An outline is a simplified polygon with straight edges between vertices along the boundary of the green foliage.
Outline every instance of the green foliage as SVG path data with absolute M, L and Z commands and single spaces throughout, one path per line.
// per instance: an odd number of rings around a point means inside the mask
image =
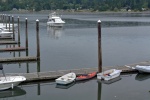
M 107 10 L 117 11 L 123 8 L 127 8 L 132 10 L 134 11 L 136 10 L 141 11 L 143 8 L 148 9 L 150 8 L 150 0 L 0 0 L 0 11 L 8 11 L 13 9 L 14 8 L 19 9 L 23 9 L 33 11 L 31 10 L 35 9 L 35 11 L 46 10 L 53 10 L 60 9 L 65 10 L 72 9 L 77 10 L 88 9 L 92 9 L 94 11 L 109 11 Z

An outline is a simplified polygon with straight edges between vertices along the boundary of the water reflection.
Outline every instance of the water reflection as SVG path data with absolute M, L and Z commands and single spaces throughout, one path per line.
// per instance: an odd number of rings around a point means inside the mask
M 98 96 L 97 100 L 101 100 L 101 97 L 102 85 L 99 81 L 98 84 L 98 90 L 97 94 L 98 92 L 97 96 Z
M 0 91 L 0 98 L 7 98 L 14 97 L 21 96 L 26 94 L 26 91 L 23 89 L 19 87 L 15 87 L 14 89 L 4 90 L 6 91 Z
M 121 78 L 120 76 L 118 77 L 117 77 L 108 81 L 98 79 L 98 81 L 97 79 L 98 83 L 111 84 L 116 82 L 122 79 Z
M 64 89 L 68 89 L 77 83 L 74 82 L 73 83 L 66 85 L 64 85 L 56 84 L 56 88 Z
M 49 36 L 55 39 L 57 39 L 61 37 L 63 33 L 64 28 L 62 27 L 50 27 L 48 26 L 47 28 L 47 32 Z
M 150 74 L 146 73 L 139 73 L 135 76 L 135 80 L 142 81 L 146 80 L 150 78 Z

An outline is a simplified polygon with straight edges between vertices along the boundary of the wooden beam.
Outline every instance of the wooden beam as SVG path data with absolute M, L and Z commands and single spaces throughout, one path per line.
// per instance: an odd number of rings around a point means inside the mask
M 37 61 L 37 57 L 14 57 L 10 58 L 0 58 L 0 63 L 7 62 L 17 62 L 30 61 Z
M 6 48 L 0 49 L 0 52 L 4 52 L 17 51 L 25 51 L 27 49 L 24 47 L 13 47 L 11 48 Z
M 16 41 L 0 41 L 0 45 L 9 44 L 18 44 L 18 42 Z

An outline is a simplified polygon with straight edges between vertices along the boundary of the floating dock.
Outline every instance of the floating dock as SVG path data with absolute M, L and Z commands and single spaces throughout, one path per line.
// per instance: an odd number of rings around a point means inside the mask
M 18 42 L 16 41 L 0 41 L 0 45 L 13 44 L 18 44 Z
M 19 51 L 25 51 L 27 49 L 24 47 L 12 47 L 10 48 L 6 48 L 0 49 L 0 52 L 6 52 Z
M 14 62 L 18 62 L 31 61 L 37 61 L 38 58 L 36 57 L 27 56 L 23 57 L 19 57 L 5 58 L 0 58 L 0 63 L 5 63 Z
M 78 75 L 80 74 L 84 74 L 96 71 L 98 71 L 98 68 L 80 68 L 82 69 L 78 69 L 64 70 L 52 71 L 42 72 L 26 73 L 17 73 L 5 74 L 8 75 L 21 75 L 26 77 L 27 79 L 24 83 L 32 82 L 37 81 L 53 80 L 61 76 L 70 72 L 74 72 Z M 115 69 L 119 69 L 122 70 L 122 74 L 137 73 L 138 71 L 134 69 L 126 67 L 127 66 L 111 66 L 109 67 L 103 67 L 103 71 L 115 68 Z M 128 66 L 132 66 L 133 67 L 137 65 L 150 65 L 150 61 L 144 61 L 146 62 L 142 62 L 128 65 Z
M 8 75 L 21 75 L 26 77 L 27 79 L 25 82 L 25 83 L 37 81 L 53 80 L 61 76 L 70 72 L 75 72 L 76 74 L 76 75 L 89 73 L 91 72 L 98 71 L 98 68 L 80 68 L 82 69 L 78 69 L 64 70 L 52 71 L 42 72 L 26 73 L 17 73 L 5 74 Z M 135 73 L 137 72 L 137 70 L 129 68 L 125 66 L 119 66 L 113 67 L 113 66 L 111 67 L 103 67 L 103 71 L 115 68 L 115 69 L 119 69 L 122 70 L 122 74 Z M 139 66 L 140 65 L 145 65 L 149 64 L 146 62 L 141 62 L 143 63 L 138 63 Z M 131 65 L 127 65 L 130 66 L 136 66 L 137 64 L 133 64 Z M 150 61 L 149 63 L 150 64 Z

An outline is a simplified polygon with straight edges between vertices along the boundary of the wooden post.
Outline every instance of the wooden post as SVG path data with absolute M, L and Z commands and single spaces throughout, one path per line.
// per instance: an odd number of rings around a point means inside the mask
M 19 15 L 18 17 L 18 45 L 20 48 L 20 21 L 19 23 L 20 19 L 19 21 Z
M 102 56 L 101 43 L 101 22 L 102 21 L 98 20 L 98 72 L 102 72 Z
M 10 14 L 9 16 L 9 33 L 10 31 Z
M 40 72 L 40 61 L 37 61 L 37 72 Z
M 7 18 L 5 13 L 4 22 L 5 22 L 5 24 L 7 23 Z M 5 25 L 6 26 L 6 25 Z
M 8 16 L 6 18 L 6 30 L 8 27 L 7 26 Z
M 4 24 L 4 13 L 2 18 L 3 26 Z
M 39 41 L 40 43 L 39 36 L 39 20 L 37 18 L 36 23 L 36 32 L 37 44 L 37 59 L 40 60 L 40 45 Z
M 0 23 L 2 23 L 2 16 L 1 18 L 2 15 L 0 13 Z
M 15 40 L 15 36 L 14 27 L 14 17 L 12 15 L 12 23 L 13 35 L 13 40 Z
M 27 17 L 25 23 L 25 28 L 26 40 L 26 45 L 25 43 L 26 47 L 26 50 L 28 51 L 28 29 L 27 25 L 28 21 L 27 23 Z M 27 53 L 26 51 L 26 56 L 28 56 L 28 52 Z

